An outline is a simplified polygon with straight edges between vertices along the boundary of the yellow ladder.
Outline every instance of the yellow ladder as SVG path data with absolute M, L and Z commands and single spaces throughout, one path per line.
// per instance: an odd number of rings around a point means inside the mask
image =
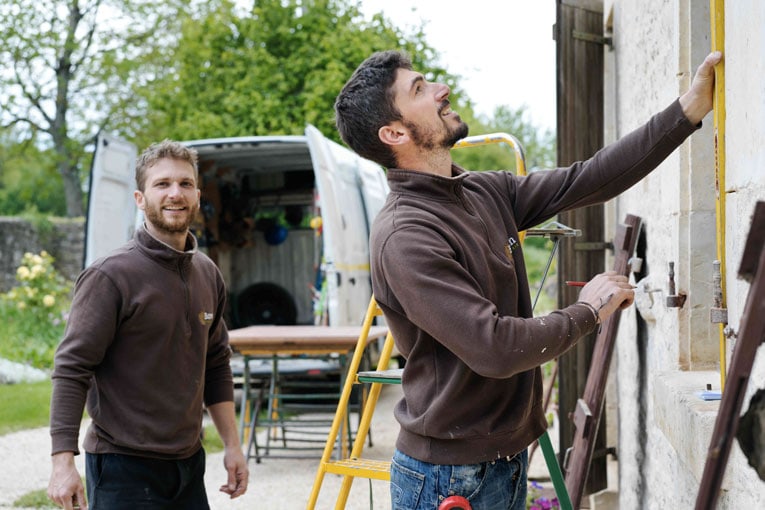
M 334 510 L 344 510 L 354 477 L 390 481 L 390 461 L 363 459 L 361 455 L 383 384 L 400 384 L 403 369 L 387 370 L 394 345 L 393 335 L 388 331 L 376 371 L 358 371 L 368 340 L 369 330 L 375 317 L 382 316 L 382 312 L 372 296 L 348 372 L 329 434 L 319 465 L 306 510 L 314 510 L 317 502 L 325 474 L 329 473 L 344 475 Z M 349 457 L 336 460 L 331 460 L 342 424 L 346 418 L 349 401 L 354 384 L 371 383 L 369 391 L 364 402 L 356 437 Z M 561 471 L 547 431 L 538 439 L 556 492 L 563 510 L 571 510 L 571 504 Z
M 319 465 L 307 508 L 311 510 L 315 508 L 325 473 L 332 473 L 344 476 L 335 507 L 339 510 L 345 507 L 354 477 L 390 481 L 390 461 L 371 460 L 360 458 L 370 427 L 372 418 L 383 384 L 387 383 L 400 384 L 401 370 L 387 370 L 394 345 L 392 334 L 388 332 L 379 358 L 377 372 L 358 372 L 368 340 L 368 334 L 375 317 L 383 315 L 373 296 L 370 301 L 361 332 L 348 368 L 348 372 L 329 434 Z M 363 409 L 350 455 L 347 459 L 330 460 L 341 428 L 345 420 L 353 385 L 359 383 L 372 383 L 363 404 Z

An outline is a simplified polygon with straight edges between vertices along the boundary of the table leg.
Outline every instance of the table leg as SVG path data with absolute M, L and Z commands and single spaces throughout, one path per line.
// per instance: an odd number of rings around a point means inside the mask
M 241 404 L 240 411 L 240 444 L 244 444 L 245 439 L 249 437 L 250 411 L 251 400 L 250 389 L 251 380 L 250 382 L 249 358 L 246 354 L 243 358 L 244 363 L 243 374 L 243 383 Z
M 269 383 L 268 408 L 268 414 L 269 419 L 266 425 L 267 429 L 265 435 L 266 439 L 265 450 L 265 455 L 268 455 L 270 450 L 270 445 L 271 435 L 277 412 L 276 393 L 276 380 L 278 376 L 278 356 L 274 355 L 272 358 L 272 368 L 271 377 Z

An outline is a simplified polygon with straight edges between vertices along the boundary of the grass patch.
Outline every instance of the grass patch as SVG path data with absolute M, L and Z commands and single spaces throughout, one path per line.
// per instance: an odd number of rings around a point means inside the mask
M 0 385 L 0 400 L 3 404 L 3 411 L 0 415 L 0 435 L 20 430 L 48 426 L 50 416 L 50 402 L 52 387 L 50 380 L 31 383 L 24 383 L 5 385 Z
M 14 501 L 12 505 L 15 508 L 30 508 L 47 510 L 48 509 L 55 509 L 60 508 L 50 500 L 47 495 L 47 489 L 34 490 L 23 495 Z M 82 477 L 83 486 L 85 486 L 85 478 Z
M 0 435 L 20 430 L 49 426 L 50 415 L 50 402 L 52 387 L 51 381 L 47 380 L 38 382 L 0 385 L 0 400 L 3 404 L 3 411 L 0 415 Z M 204 428 L 203 445 L 208 453 L 214 453 L 224 450 L 223 443 L 215 427 L 211 424 Z
M 209 425 L 204 427 L 203 432 L 202 444 L 205 450 L 206 454 L 216 453 L 224 450 L 224 445 L 214 425 Z
M 47 489 L 42 489 L 34 491 L 25 494 L 13 502 L 13 507 L 43 509 L 50 509 L 59 508 L 47 497 Z

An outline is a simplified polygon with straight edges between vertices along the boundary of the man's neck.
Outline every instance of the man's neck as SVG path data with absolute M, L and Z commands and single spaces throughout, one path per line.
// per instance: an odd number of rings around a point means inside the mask
M 180 233 L 172 233 L 158 230 L 154 225 L 147 221 L 144 225 L 149 234 L 156 239 L 166 244 L 172 248 L 182 252 L 186 250 L 186 242 L 188 234 L 188 230 Z
M 448 177 L 452 177 L 452 160 L 450 152 L 447 148 L 446 150 L 430 151 L 424 151 L 414 154 L 402 155 L 398 155 L 398 160 L 401 168 L 404 169 Z

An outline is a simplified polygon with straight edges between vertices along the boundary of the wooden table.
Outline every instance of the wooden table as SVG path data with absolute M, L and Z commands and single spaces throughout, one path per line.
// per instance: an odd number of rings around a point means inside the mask
M 229 330 L 229 342 L 234 351 L 247 356 L 259 356 L 301 354 L 326 354 L 338 352 L 346 353 L 352 350 L 356 345 L 362 330 L 362 326 L 313 326 L 309 325 L 287 326 L 277 326 L 261 325 Z M 377 338 L 384 337 L 388 331 L 387 327 L 379 326 L 371 326 L 368 337 L 370 341 Z
M 287 326 L 259 325 L 229 330 L 229 342 L 232 349 L 244 357 L 244 370 L 243 393 L 240 410 L 241 432 L 242 441 L 248 437 L 247 456 L 248 460 L 256 431 L 254 425 L 256 416 L 249 417 L 253 403 L 249 362 L 252 358 L 270 358 L 272 362 L 272 369 L 269 382 L 269 412 L 273 405 L 272 396 L 276 394 L 279 371 L 278 366 L 279 357 L 297 355 L 309 358 L 338 354 L 341 360 L 341 372 L 345 370 L 345 363 L 348 354 L 357 346 L 362 330 L 362 326 L 315 326 L 309 325 Z M 369 331 L 367 341 L 371 342 L 386 335 L 389 328 L 382 326 L 372 326 Z M 344 373 L 341 373 L 340 389 L 342 387 Z M 256 452 L 258 462 L 260 457 Z

